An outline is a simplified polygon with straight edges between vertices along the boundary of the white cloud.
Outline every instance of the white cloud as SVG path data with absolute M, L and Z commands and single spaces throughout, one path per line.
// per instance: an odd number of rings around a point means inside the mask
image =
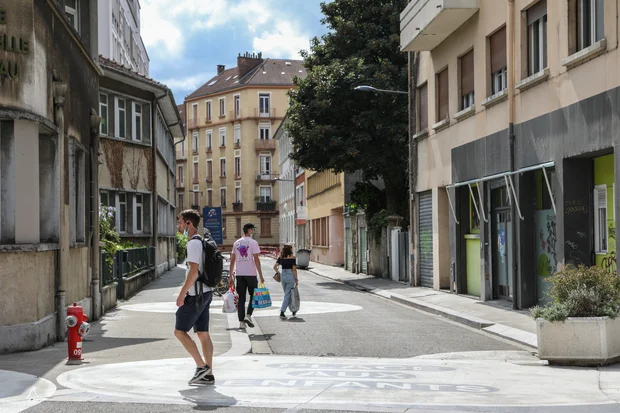
M 275 27 L 273 31 L 269 32 L 264 32 L 253 39 L 253 46 L 254 50 L 263 52 L 263 56 L 277 58 L 291 58 L 300 59 L 299 50 L 309 50 L 309 44 L 310 36 L 306 34 L 298 32 L 290 22 L 280 22 Z
M 194 75 L 178 78 L 172 78 L 161 80 L 161 83 L 165 84 L 172 90 L 176 92 L 179 91 L 181 92 L 186 91 L 193 91 L 203 84 L 209 79 L 214 76 L 214 73 L 202 73 Z
M 179 24 L 171 19 L 165 12 L 168 0 L 148 0 L 142 5 L 141 14 L 141 35 L 149 54 L 171 55 L 175 57 L 181 55 L 184 50 L 184 38 Z

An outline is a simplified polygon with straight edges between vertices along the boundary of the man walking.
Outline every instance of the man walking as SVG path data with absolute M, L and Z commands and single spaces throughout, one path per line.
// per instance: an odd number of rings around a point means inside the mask
M 188 236 L 186 265 L 187 264 L 186 278 L 176 301 L 178 309 L 176 313 L 175 335 L 195 361 L 196 369 L 194 376 L 189 380 L 189 384 L 212 384 L 216 381 L 212 373 L 213 345 L 209 332 L 209 315 L 212 298 L 211 288 L 196 282 L 200 271 L 203 271 L 203 255 L 202 238 L 198 233 L 197 227 L 199 226 L 200 216 L 198 212 L 192 209 L 181 212 L 178 218 L 178 230 Z M 195 342 L 187 332 L 193 327 L 200 340 L 204 357 L 202 358 Z M 202 295 L 197 294 L 196 288 L 202 288 Z
M 260 260 L 259 256 L 260 250 L 258 243 L 252 237 L 256 228 L 253 224 L 249 223 L 243 226 L 244 236 L 234 243 L 231 255 L 230 272 L 230 284 L 233 285 L 235 277 L 237 280 L 237 291 L 239 296 L 238 305 L 238 317 L 240 324 L 240 328 L 246 328 L 246 325 L 253 329 L 254 325 L 251 316 L 253 312 L 252 299 L 254 293 L 254 289 L 258 287 L 257 272 L 260 278 L 260 282 L 264 283 Z M 245 309 L 246 295 L 246 290 L 250 297 L 246 315 Z M 234 271 L 236 266 L 236 274 Z

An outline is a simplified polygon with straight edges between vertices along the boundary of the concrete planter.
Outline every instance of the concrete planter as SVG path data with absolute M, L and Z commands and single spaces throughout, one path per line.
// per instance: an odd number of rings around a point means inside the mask
M 563 322 L 550 322 L 543 319 L 536 319 L 539 359 L 547 360 L 550 364 L 561 365 L 597 366 L 610 364 L 620 360 L 620 318 L 612 319 L 605 317 L 594 317 L 590 318 L 569 318 Z

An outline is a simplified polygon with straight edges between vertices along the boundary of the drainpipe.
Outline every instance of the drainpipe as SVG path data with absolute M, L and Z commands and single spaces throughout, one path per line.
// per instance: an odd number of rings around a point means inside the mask
M 91 264 L 92 270 L 91 295 L 93 298 L 93 304 L 92 319 L 97 321 L 102 313 L 101 296 L 100 267 L 100 235 L 99 210 L 99 193 L 98 189 L 99 185 L 98 180 L 99 162 L 98 158 L 100 141 L 99 138 L 99 125 L 102 119 L 93 108 L 91 111 L 90 121 L 91 131 L 91 145 L 90 149 L 91 171 L 90 190 L 91 194 L 90 199 L 91 211 Z
M 515 80 L 515 53 L 514 49 L 515 39 L 515 9 L 514 0 L 508 0 L 507 37 L 507 78 L 508 100 L 509 149 L 510 169 L 511 172 L 515 171 L 515 139 L 514 128 L 515 106 L 514 102 Z M 518 220 L 515 207 L 517 200 L 514 200 L 511 204 L 511 217 L 513 224 L 513 229 L 511 234 L 513 263 L 511 270 L 513 293 L 513 309 L 518 309 L 519 292 L 518 279 L 518 267 L 517 228 Z
M 66 314 L 66 278 L 70 263 L 69 246 L 70 224 L 68 202 L 69 204 L 68 181 L 68 146 L 65 134 L 64 105 L 67 88 L 67 84 L 60 81 L 54 72 L 53 81 L 53 88 L 55 111 L 55 123 L 59 130 L 58 151 L 59 201 L 59 249 L 57 255 L 56 286 L 56 311 L 57 315 L 56 324 L 56 337 L 57 341 L 64 341 L 66 334 L 66 326 L 65 322 Z

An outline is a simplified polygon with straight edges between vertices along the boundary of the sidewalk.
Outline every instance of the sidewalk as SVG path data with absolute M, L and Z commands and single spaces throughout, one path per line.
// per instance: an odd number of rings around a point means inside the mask
M 484 302 L 465 296 L 453 294 L 422 287 L 413 287 L 397 282 L 363 274 L 354 274 L 342 268 L 311 262 L 308 271 L 320 276 L 341 282 L 367 292 L 390 299 L 417 309 L 439 315 L 460 323 L 473 327 L 532 348 L 537 349 L 536 324 L 527 311 L 514 310 L 503 303 L 496 301 Z

